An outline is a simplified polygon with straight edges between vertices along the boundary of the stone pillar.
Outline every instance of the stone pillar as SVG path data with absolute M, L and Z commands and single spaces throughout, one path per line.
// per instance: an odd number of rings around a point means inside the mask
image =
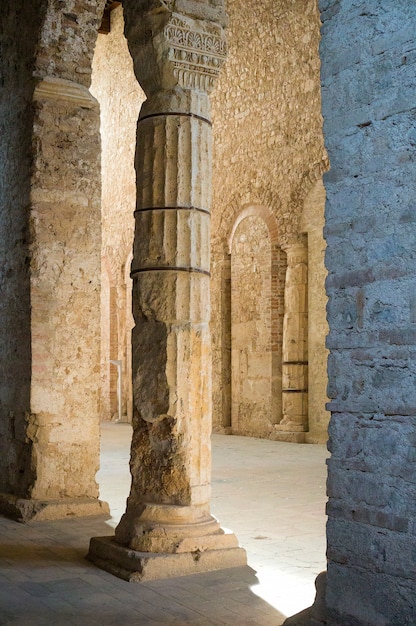
M 108 511 L 108 506 L 99 501 L 95 475 L 99 467 L 99 412 L 100 252 L 101 235 L 100 214 L 100 173 L 99 106 L 85 86 L 69 80 L 46 76 L 37 80 L 33 95 L 34 120 L 32 146 L 32 172 L 30 192 L 30 249 L 26 260 L 30 267 L 30 349 L 25 356 L 30 364 L 30 393 L 25 418 L 17 420 L 11 441 L 19 443 L 22 454 L 10 462 L 12 478 L 0 495 L 0 511 L 21 521 L 53 519 L 69 516 L 96 515 Z M 13 384 L 19 385 L 17 375 Z
M 307 293 L 307 244 L 303 241 L 285 244 L 284 249 L 287 255 L 287 267 L 285 289 L 285 307 L 283 337 L 282 388 L 282 421 L 276 426 L 277 430 L 298 433 L 306 432 L 308 428 L 308 392 L 307 388 L 308 378 Z
M 224 13 L 218 10 L 220 21 L 211 19 L 214 12 L 203 4 L 191 15 L 179 15 L 166 9 L 165 3 L 156 3 L 144 14 L 134 2 L 125 2 L 126 33 L 134 60 L 136 73 L 147 95 L 139 116 L 136 155 L 137 189 L 136 226 L 132 267 L 134 328 L 132 338 L 134 406 L 131 463 L 132 485 L 126 511 L 113 537 L 91 539 L 89 558 L 102 568 L 133 582 L 244 565 L 247 557 L 232 533 L 223 531 L 210 512 L 211 359 L 209 326 L 210 306 L 210 279 L 211 131 L 209 94 L 226 53 L 223 25 Z

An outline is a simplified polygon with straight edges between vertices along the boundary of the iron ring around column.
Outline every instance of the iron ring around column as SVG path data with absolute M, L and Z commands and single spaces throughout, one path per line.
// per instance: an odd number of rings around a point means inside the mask
M 192 273 L 196 273 L 204 275 L 210 277 L 210 272 L 206 270 L 199 268 L 190 267 L 186 266 L 150 266 L 148 267 L 144 267 L 133 269 L 130 274 L 130 278 L 134 278 L 135 275 L 146 272 L 168 271 L 181 272 Z
M 185 210 L 197 212 L 210 216 L 211 214 L 209 210 L 193 206 L 169 206 L 167 207 L 147 207 L 139 208 L 134 211 L 135 216 L 141 213 L 153 211 L 174 211 L 176 210 L 187 211 Z
M 164 112 L 162 113 L 155 113 L 146 115 L 138 118 L 138 123 L 152 118 L 173 116 L 180 117 L 187 117 L 196 119 L 205 123 L 212 127 L 212 121 L 197 114 L 186 112 Z

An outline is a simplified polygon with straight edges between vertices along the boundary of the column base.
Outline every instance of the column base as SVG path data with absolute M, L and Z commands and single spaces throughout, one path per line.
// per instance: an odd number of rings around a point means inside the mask
M 68 517 L 82 517 L 102 515 L 109 515 L 110 511 L 107 503 L 94 498 L 88 498 L 53 500 L 46 500 L 26 499 L 10 494 L 0 493 L 0 514 L 16 521 L 25 523 L 31 521 L 49 521 L 61 519 Z
M 274 428 L 278 431 L 300 432 L 304 433 L 308 431 L 308 426 L 300 421 L 293 421 L 284 418 L 280 423 L 274 425 Z
M 130 582 L 140 582 L 188 575 L 237 567 L 243 567 L 247 565 L 247 558 L 245 550 L 239 547 L 235 535 L 229 531 L 225 531 L 222 535 L 212 536 L 206 538 L 202 543 L 208 543 L 212 546 L 204 550 L 196 549 L 190 552 L 168 553 L 143 552 L 134 550 L 116 542 L 114 536 L 92 538 L 87 559 L 99 567 L 118 577 Z
M 272 434 L 270 438 L 274 441 L 293 443 L 306 443 L 306 437 L 307 433 L 301 431 L 281 430 L 277 429 L 278 425 L 274 425 L 275 430 Z

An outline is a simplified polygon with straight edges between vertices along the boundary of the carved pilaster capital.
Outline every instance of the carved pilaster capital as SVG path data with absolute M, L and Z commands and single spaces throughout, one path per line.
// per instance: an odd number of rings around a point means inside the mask
M 148 97 L 163 89 L 169 91 L 179 88 L 189 90 L 194 89 L 210 93 L 215 85 L 215 81 L 227 55 L 227 46 L 225 32 L 225 13 L 221 2 L 221 11 L 217 8 L 218 20 L 214 19 L 216 14 L 212 12 L 211 2 L 201 3 L 202 6 L 207 5 L 207 18 L 203 20 L 204 14 L 185 10 L 186 2 L 183 12 L 173 11 L 170 2 L 141 2 L 137 3 L 127 0 L 125 4 L 125 32 L 133 59 L 136 76 Z
M 288 265 L 295 263 L 302 263 L 307 261 L 307 253 L 308 253 L 306 236 L 302 235 L 298 235 L 297 237 L 288 238 L 282 243 L 281 247 L 286 253 L 287 257 Z

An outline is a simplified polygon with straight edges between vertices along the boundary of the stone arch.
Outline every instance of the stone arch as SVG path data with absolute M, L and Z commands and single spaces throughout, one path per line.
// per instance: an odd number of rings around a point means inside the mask
M 312 165 L 312 167 L 303 174 L 298 185 L 291 195 L 291 205 L 295 214 L 296 214 L 300 220 L 304 211 L 304 207 L 309 195 L 321 185 L 324 173 L 328 171 L 330 167 L 328 157 L 325 155 L 321 161 Z

